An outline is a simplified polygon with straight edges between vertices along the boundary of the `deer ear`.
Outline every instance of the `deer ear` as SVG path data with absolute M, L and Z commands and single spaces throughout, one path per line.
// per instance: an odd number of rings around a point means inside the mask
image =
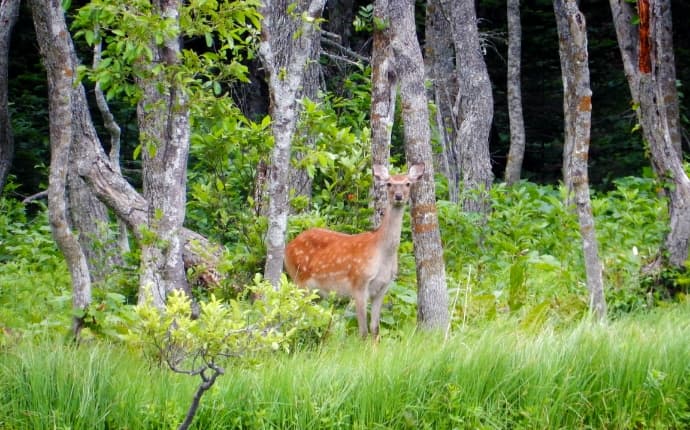
M 388 170 L 385 166 L 376 164 L 378 165 L 373 165 L 373 173 L 375 178 L 377 182 L 384 182 L 388 180 L 389 179 L 389 175 Z
M 425 165 L 422 163 L 418 163 L 413 165 L 409 167 L 408 175 L 409 179 L 413 182 L 415 182 L 421 178 L 424 173 L 425 169 Z

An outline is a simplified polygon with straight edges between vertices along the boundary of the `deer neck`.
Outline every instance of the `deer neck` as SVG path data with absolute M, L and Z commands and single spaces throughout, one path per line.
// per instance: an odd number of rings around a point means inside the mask
M 385 212 L 380 225 L 376 232 L 378 236 L 379 249 L 381 250 L 383 254 L 388 256 L 397 255 L 397 251 L 400 243 L 402 224 L 405 206 L 389 206 Z

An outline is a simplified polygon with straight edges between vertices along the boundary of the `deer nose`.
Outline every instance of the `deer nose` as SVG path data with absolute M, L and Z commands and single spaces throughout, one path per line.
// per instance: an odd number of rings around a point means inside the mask
M 401 193 L 396 193 L 394 197 L 396 201 L 402 201 L 403 199 L 403 194 Z

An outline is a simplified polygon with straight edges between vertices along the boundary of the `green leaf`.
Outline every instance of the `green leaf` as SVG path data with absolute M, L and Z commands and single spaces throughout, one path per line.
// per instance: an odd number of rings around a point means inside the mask
M 140 154 L 142 149 L 142 144 L 140 144 L 136 146 L 133 151 L 133 159 L 135 160 L 139 159 Z

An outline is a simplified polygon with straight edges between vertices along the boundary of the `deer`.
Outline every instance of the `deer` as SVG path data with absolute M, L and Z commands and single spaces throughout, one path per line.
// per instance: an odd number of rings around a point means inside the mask
M 387 205 L 379 227 L 372 231 L 368 231 L 357 234 L 346 234 L 322 228 L 312 228 L 302 232 L 287 244 L 285 251 L 284 265 L 289 276 L 298 287 L 311 290 L 317 289 L 322 296 L 334 292 L 338 295 L 351 297 L 355 303 L 359 332 L 362 338 L 368 337 L 367 320 L 367 305 L 371 299 L 371 313 L 370 330 L 374 339 L 378 341 L 380 316 L 384 297 L 396 275 L 398 270 L 398 251 L 405 207 L 410 198 L 410 188 L 424 175 L 425 165 L 420 163 L 412 165 L 406 174 L 389 175 L 388 169 L 382 165 L 373 165 L 373 172 L 376 186 L 386 185 Z

